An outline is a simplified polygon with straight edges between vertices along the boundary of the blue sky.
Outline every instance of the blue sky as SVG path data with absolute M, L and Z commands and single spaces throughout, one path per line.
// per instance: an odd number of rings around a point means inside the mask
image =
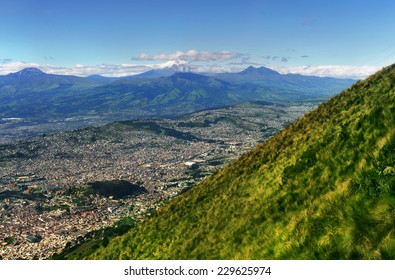
M 127 0 L 96 1 L 72 0 L 63 1 L 45 0 L 2 0 L 0 4 L 0 74 L 17 71 L 26 66 L 35 66 L 51 73 L 85 75 L 98 73 L 109 76 L 129 75 L 158 67 L 171 60 L 180 60 L 196 71 L 236 71 L 250 66 L 267 66 L 283 73 L 294 72 L 311 75 L 346 77 L 363 77 L 395 61 L 395 0 L 242 0 L 238 1 L 176 0 Z

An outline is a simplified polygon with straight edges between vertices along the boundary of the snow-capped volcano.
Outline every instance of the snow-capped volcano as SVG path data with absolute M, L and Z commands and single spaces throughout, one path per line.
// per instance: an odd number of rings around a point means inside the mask
M 162 64 L 156 65 L 154 70 L 153 68 L 152 70 L 133 76 L 133 77 L 138 78 L 152 78 L 165 77 L 170 76 L 178 72 L 190 72 L 191 69 L 187 62 L 182 60 L 175 60 L 173 61 L 168 61 Z
M 171 60 L 159 65 L 159 68 L 163 69 L 170 68 L 179 69 L 181 71 L 185 68 L 187 68 L 188 64 L 186 61 L 182 60 Z

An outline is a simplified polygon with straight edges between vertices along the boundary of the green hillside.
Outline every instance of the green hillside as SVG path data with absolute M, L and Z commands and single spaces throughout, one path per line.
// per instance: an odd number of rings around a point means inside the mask
M 395 65 L 392 65 L 329 100 L 238 160 L 172 201 L 142 224 L 132 229 L 125 235 L 115 238 L 87 258 L 98 259 L 395 259 Z

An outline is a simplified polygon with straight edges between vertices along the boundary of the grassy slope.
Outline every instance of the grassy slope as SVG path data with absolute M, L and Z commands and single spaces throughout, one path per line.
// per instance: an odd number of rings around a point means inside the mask
M 347 90 L 323 104 L 244 156 L 239 160 L 172 201 L 141 225 L 131 230 L 126 235 L 112 239 L 106 248 L 101 248 L 88 257 L 99 259 L 355 259 L 395 259 L 395 64 Z

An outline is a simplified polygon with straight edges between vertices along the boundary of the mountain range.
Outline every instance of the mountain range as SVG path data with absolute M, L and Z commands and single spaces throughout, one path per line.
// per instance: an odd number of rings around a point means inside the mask
M 98 76 L 82 77 L 47 74 L 38 69 L 28 68 L 16 73 L 0 76 L 0 118 L 26 118 L 44 121 L 56 119 L 75 117 L 96 116 L 100 118 L 111 115 L 112 120 L 151 116 L 173 116 L 209 108 L 235 104 L 246 101 L 291 101 L 320 98 L 325 99 L 337 93 L 355 82 L 354 80 L 315 77 L 296 75 L 283 75 L 264 67 L 258 68 L 250 67 L 239 73 L 230 73 L 203 75 L 184 71 L 185 67 L 173 64 L 161 69 L 151 71 L 135 76 L 114 79 Z
M 366 79 L 357 83 L 305 115 L 289 126 L 236 161 L 170 202 L 141 224 L 133 228 L 124 235 L 113 239 L 84 257 L 92 259 L 395 259 L 395 64 Z M 225 86 L 221 82 L 218 87 Z

